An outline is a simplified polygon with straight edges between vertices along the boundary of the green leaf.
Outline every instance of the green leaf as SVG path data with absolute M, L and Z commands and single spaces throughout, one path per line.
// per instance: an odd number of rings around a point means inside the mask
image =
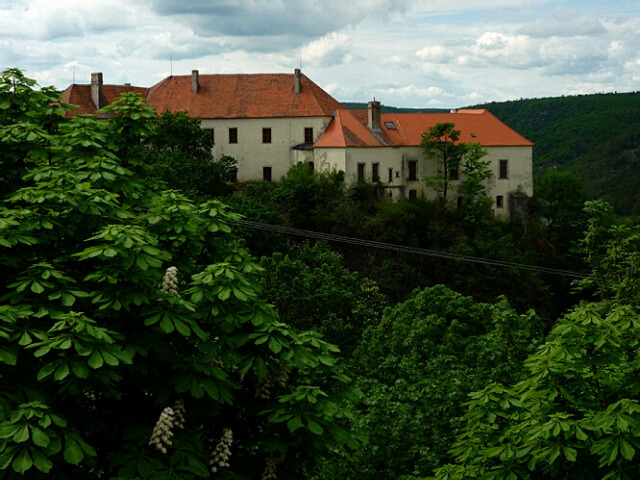
M 17 356 L 11 352 L 8 351 L 4 349 L 0 349 L 0 362 L 10 365 L 16 365 L 17 361 Z
M 42 447 L 46 447 L 50 443 L 50 439 L 46 432 L 41 429 L 36 427 L 32 427 L 31 431 L 32 439 L 33 443 L 37 446 Z
M 307 425 L 310 431 L 315 434 L 317 435 L 321 435 L 324 431 L 324 429 L 317 423 L 314 420 L 307 418 Z
M 39 470 L 44 473 L 49 473 L 52 467 L 53 463 L 48 457 L 37 450 L 32 450 L 34 466 Z
M 12 465 L 14 470 L 18 473 L 23 474 L 33 466 L 33 461 L 31 457 L 27 448 L 25 446 L 21 451 L 15 458 Z
M 28 425 L 23 425 L 25 426 L 21 427 L 13 437 L 13 441 L 17 443 L 21 443 L 27 441 L 29 438 L 29 429 Z
M 65 378 L 69 375 L 69 367 L 66 363 L 62 363 L 58 369 L 56 371 L 54 375 L 54 379 L 58 381 L 59 381 Z
M 629 443 L 624 439 L 620 439 L 619 445 L 620 451 L 623 457 L 627 460 L 631 461 L 633 458 L 635 454 L 635 450 L 631 444 Z
M 566 459 L 571 462 L 575 462 L 577 457 L 577 452 L 575 449 L 568 447 L 563 446 L 562 448 Z
M 96 369 L 102 367 L 104 363 L 103 358 L 98 349 L 94 349 L 93 353 L 92 353 L 87 362 L 90 367 L 94 369 Z
M 160 323 L 160 327 L 163 332 L 168 334 L 173 332 L 174 330 L 174 324 L 169 316 L 170 315 L 165 315 Z
M 287 427 L 291 433 L 295 432 L 297 429 L 303 426 L 303 422 L 302 421 L 301 416 L 298 415 L 293 418 L 287 422 Z
M 80 446 L 72 439 L 68 435 L 65 438 L 65 445 L 63 453 L 63 456 L 66 462 L 74 465 L 78 465 L 82 460 L 84 458 L 84 454 Z

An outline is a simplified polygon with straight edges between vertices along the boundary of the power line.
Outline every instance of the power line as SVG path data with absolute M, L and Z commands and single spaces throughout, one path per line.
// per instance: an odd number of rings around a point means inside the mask
M 484 258 L 467 255 L 450 253 L 367 240 L 362 239 L 287 227 L 243 220 L 227 220 L 229 224 L 241 227 L 272 232 L 287 235 L 300 236 L 333 242 L 343 243 L 404 253 L 450 260 L 481 264 L 500 267 L 520 269 L 581 279 L 588 277 L 588 275 L 576 272 L 531 265 Z

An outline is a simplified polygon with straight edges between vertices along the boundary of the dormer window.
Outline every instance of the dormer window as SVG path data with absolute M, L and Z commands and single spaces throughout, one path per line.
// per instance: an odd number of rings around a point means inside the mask
M 385 127 L 390 130 L 396 130 L 396 127 L 394 122 L 385 122 Z

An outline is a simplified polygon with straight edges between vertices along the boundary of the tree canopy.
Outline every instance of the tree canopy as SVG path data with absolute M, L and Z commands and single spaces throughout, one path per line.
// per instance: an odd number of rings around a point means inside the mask
M 35 83 L 14 69 L 0 75 L 0 145 L 4 172 L 0 210 L 0 261 L 4 265 L 0 288 L 0 478 L 24 474 L 31 478 L 191 479 L 208 477 L 213 471 L 222 478 L 311 478 L 318 462 L 336 446 L 358 443 L 344 427 L 343 399 L 353 396 L 347 377 L 334 366 L 335 348 L 313 332 L 297 333 L 281 322 L 275 309 L 264 301 L 262 271 L 235 239 L 227 222 L 238 217 L 218 200 L 195 203 L 181 193 L 154 182 L 139 153 L 153 131 L 156 114 L 136 95 L 126 94 L 102 111 L 108 120 L 83 115 L 65 119 L 53 89 L 34 90 Z

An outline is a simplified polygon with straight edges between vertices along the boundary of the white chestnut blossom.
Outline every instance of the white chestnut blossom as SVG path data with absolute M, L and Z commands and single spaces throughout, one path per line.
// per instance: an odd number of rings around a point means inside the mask
M 218 468 L 230 466 L 229 461 L 231 454 L 230 448 L 233 442 L 233 432 L 229 429 L 225 429 L 219 442 L 214 451 L 212 452 L 210 462 L 212 473 L 218 472 Z
M 178 293 L 177 289 L 178 285 L 178 269 L 174 266 L 170 266 L 166 271 L 163 279 L 162 286 L 162 291 L 166 293 L 174 294 Z
M 170 407 L 166 407 L 162 412 L 153 430 L 149 443 L 150 446 L 154 446 L 163 453 L 167 454 L 167 448 L 165 447 L 172 445 L 171 437 L 174 435 L 172 431 L 174 424 L 174 410 Z

